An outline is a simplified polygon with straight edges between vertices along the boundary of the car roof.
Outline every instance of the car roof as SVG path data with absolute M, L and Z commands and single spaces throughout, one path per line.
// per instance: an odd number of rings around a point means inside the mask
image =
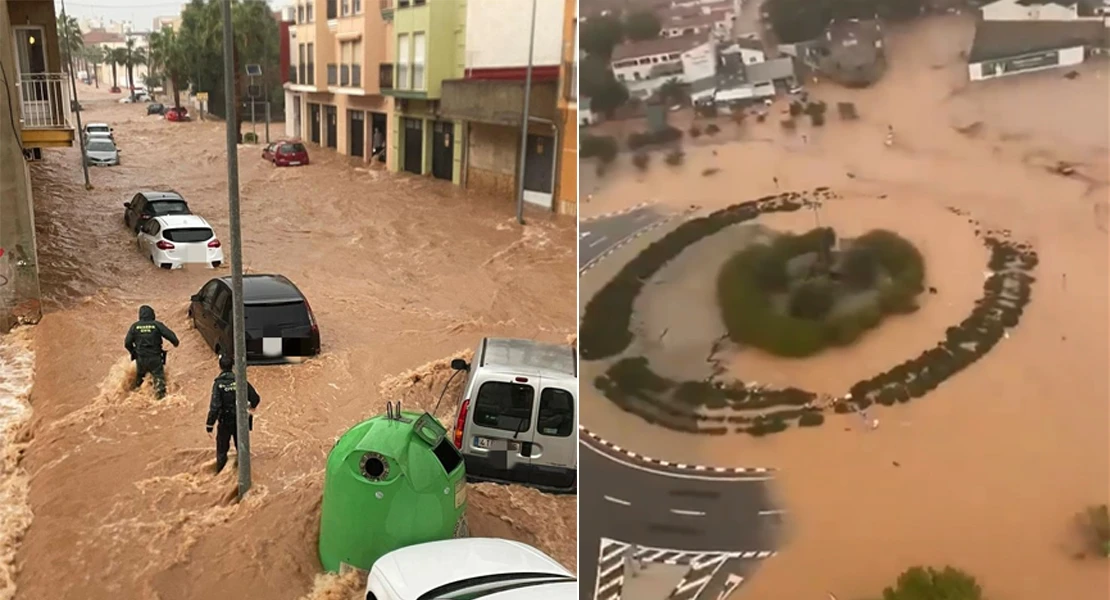
M 282 275 L 268 274 L 251 274 L 243 276 L 243 287 L 244 303 L 286 302 L 303 301 L 304 297 L 297 287 L 288 279 Z M 229 275 L 219 279 L 230 288 L 232 279 Z
M 166 216 L 160 216 L 153 219 L 160 223 L 164 229 L 190 228 L 201 227 L 211 228 L 210 224 L 202 217 L 198 215 L 168 215 Z
M 138 192 L 151 202 L 169 200 L 175 200 L 184 201 L 184 198 L 179 193 L 171 191 L 160 191 L 147 190 Z
M 392 587 L 398 597 L 414 598 L 446 584 L 467 579 L 507 573 L 520 572 L 573 576 L 569 571 L 544 553 L 528 545 L 510 540 L 490 538 L 457 538 L 413 545 L 389 552 L 374 563 L 371 570 L 371 578 L 375 573 Z
M 512 374 L 527 374 L 544 377 L 577 377 L 577 365 L 575 348 L 570 345 L 559 345 L 525 339 L 503 338 L 484 338 L 480 355 L 474 358 L 480 368 Z

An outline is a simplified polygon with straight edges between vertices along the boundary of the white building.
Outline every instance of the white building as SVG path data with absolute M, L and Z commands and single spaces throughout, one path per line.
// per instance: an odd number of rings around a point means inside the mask
M 980 7 L 984 21 L 1064 21 L 1085 20 L 1100 21 L 1105 19 L 1106 15 L 1105 5 L 1102 0 L 995 0 Z
M 754 64 L 766 61 L 766 54 L 760 41 L 747 38 L 740 38 L 728 42 L 722 46 L 721 53 L 727 55 L 737 54 L 741 56 L 742 62 L 746 65 Z
M 528 56 L 530 32 L 527 25 L 531 16 L 531 3 L 522 3 L 517 0 L 470 0 L 467 4 L 467 22 L 465 46 L 465 67 L 468 73 L 473 70 L 517 69 L 528 64 Z M 556 67 L 561 64 L 563 43 L 561 26 L 555 26 L 563 22 L 564 2 L 536 2 L 533 66 Z
M 1090 52 L 1106 50 L 1109 31 L 1100 22 L 1087 20 L 1055 21 L 983 21 L 978 24 L 973 44 L 968 56 L 968 74 L 971 82 L 1016 74 L 1077 65 L 1083 62 Z
M 592 112 L 590 98 L 586 97 L 580 99 L 578 109 L 578 114 L 579 126 L 583 127 L 595 124 L 597 121 L 597 116 Z
M 617 80 L 625 83 L 653 79 L 668 75 L 672 76 L 681 72 L 682 54 L 697 47 L 709 43 L 705 36 L 683 36 L 671 38 L 662 38 L 626 43 L 614 48 L 611 59 L 611 67 Z
M 736 15 L 735 3 L 731 0 L 713 0 L 690 5 L 674 5 L 658 12 L 661 25 L 660 37 L 675 37 L 687 35 L 703 35 L 712 33 L 720 39 L 725 39 L 731 36 Z

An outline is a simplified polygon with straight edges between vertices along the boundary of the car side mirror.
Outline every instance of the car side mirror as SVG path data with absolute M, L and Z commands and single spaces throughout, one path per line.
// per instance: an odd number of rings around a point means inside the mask
M 470 366 L 465 360 L 460 358 L 456 358 L 451 361 L 451 369 L 458 371 L 469 371 Z
M 189 299 L 193 302 L 199 302 L 201 298 L 201 294 L 193 294 Z

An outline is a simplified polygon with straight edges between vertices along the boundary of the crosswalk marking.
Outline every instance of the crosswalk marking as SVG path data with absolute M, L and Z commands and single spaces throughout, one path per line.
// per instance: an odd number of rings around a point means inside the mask
M 775 555 L 775 551 L 686 551 L 635 545 L 603 537 L 600 542 L 594 600 L 621 600 L 623 591 L 625 564 L 631 547 L 633 559 L 646 563 L 689 566 L 687 572 L 668 597 L 668 600 L 706 600 L 699 597 L 725 564 L 732 559 L 766 559 Z M 723 590 L 717 600 L 724 600 L 743 580 L 741 576 L 730 574 Z
M 692 560 L 689 569 L 682 579 L 676 586 L 668 598 L 670 600 L 696 600 L 716 574 L 730 557 L 729 554 L 721 554 L 704 560 Z
M 624 556 L 628 548 L 629 544 L 606 538 L 601 538 L 598 562 L 597 577 L 594 596 L 595 600 L 620 600 L 622 594 L 624 574 Z

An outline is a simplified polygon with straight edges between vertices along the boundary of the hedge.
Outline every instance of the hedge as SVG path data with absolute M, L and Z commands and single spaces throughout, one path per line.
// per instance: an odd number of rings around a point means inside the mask
M 616 139 L 611 136 L 595 136 L 587 134 L 583 134 L 580 143 L 580 156 L 583 158 L 598 157 L 603 163 L 611 162 L 618 155 L 618 144 Z

